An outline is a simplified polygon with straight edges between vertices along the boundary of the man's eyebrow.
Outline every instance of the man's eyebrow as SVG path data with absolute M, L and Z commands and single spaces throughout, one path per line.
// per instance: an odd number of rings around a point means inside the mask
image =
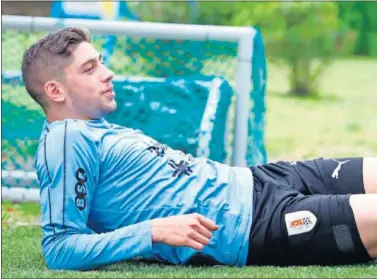
M 92 63 L 97 61 L 97 58 L 91 58 L 82 63 L 80 67 L 82 67 L 89 63 Z M 99 54 L 98 57 L 99 61 L 103 60 L 102 59 L 102 54 Z

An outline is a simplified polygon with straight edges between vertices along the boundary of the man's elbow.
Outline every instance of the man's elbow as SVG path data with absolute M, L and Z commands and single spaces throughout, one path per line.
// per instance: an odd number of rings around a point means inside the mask
M 90 268 L 86 267 L 79 262 L 75 260 L 66 261 L 52 260 L 48 258 L 46 258 L 45 261 L 46 265 L 49 270 L 64 270 L 77 271 L 81 271 L 90 270 Z
M 43 251 L 44 260 L 46 265 L 49 270 L 69 270 L 76 271 L 85 270 L 89 267 L 85 267 L 83 262 L 79 260 L 77 260 L 71 253 L 71 255 L 66 251 L 62 251 L 61 247 L 60 246 L 60 250 L 58 245 L 54 245 L 54 247 L 53 247 L 47 251 L 46 252 L 47 249 Z

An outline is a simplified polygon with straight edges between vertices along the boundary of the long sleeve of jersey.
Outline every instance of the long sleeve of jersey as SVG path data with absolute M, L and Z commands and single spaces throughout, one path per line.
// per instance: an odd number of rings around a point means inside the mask
M 152 251 L 152 242 L 150 222 L 146 221 L 101 234 L 96 233 L 87 226 L 92 200 L 100 173 L 98 153 L 98 143 L 90 137 L 90 133 L 85 131 L 87 127 L 73 124 L 72 122 L 63 121 L 49 133 L 47 128 L 41 139 L 41 144 L 37 153 L 35 165 L 41 187 L 40 193 L 41 199 L 41 224 L 43 232 L 42 248 L 47 266 L 51 269 L 64 269 L 83 270 L 97 268 L 104 265 L 132 258 Z

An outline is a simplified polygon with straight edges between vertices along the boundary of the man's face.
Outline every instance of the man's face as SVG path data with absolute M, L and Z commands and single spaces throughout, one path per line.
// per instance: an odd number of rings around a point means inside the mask
M 100 118 L 116 109 L 115 94 L 113 90 L 112 80 L 114 75 L 106 66 L 101 63 L 101 56 L 90 43 L 83 42 L 76 46 L 76 47 L 72 54 L 73 58 L 73 62 L 65 69 L 66 79 L 65 86 L 67 91 L 66 96 L 67 103 L 74 115 L 81 115 L 83 118 L 96 119 Z

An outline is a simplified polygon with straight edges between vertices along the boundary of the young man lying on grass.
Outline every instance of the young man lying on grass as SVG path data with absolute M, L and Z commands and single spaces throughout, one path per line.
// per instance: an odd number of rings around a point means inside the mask
M 28 93 L 45 111 L 46 117 L 35 162 L 41 189 L 41 224 L 43 231 L 42 249 L 48 267 L 52 269 L 86 270 L 129 259 L 137 256 L 175 264 L 197 262 L 240 266 L 251 265 L 306 265 L 311 264 L 328 265 L 367 262 L 377 258 L 377 158 L 356 158 L 322 159 L 292 162 L 281 162 L 249 167 L 233 167 L 203 158 L 196 158 L 170 148 L 145 135 L 141 131 L 109 123 L 103 118 L 117 108 L 112 83 L 113 73 L 101 63 L 101 56 L 91 43 L 89 32 L 78 28 L 66 28 L 42 38 L 24 53 L 22 68 L 23 79 Z

